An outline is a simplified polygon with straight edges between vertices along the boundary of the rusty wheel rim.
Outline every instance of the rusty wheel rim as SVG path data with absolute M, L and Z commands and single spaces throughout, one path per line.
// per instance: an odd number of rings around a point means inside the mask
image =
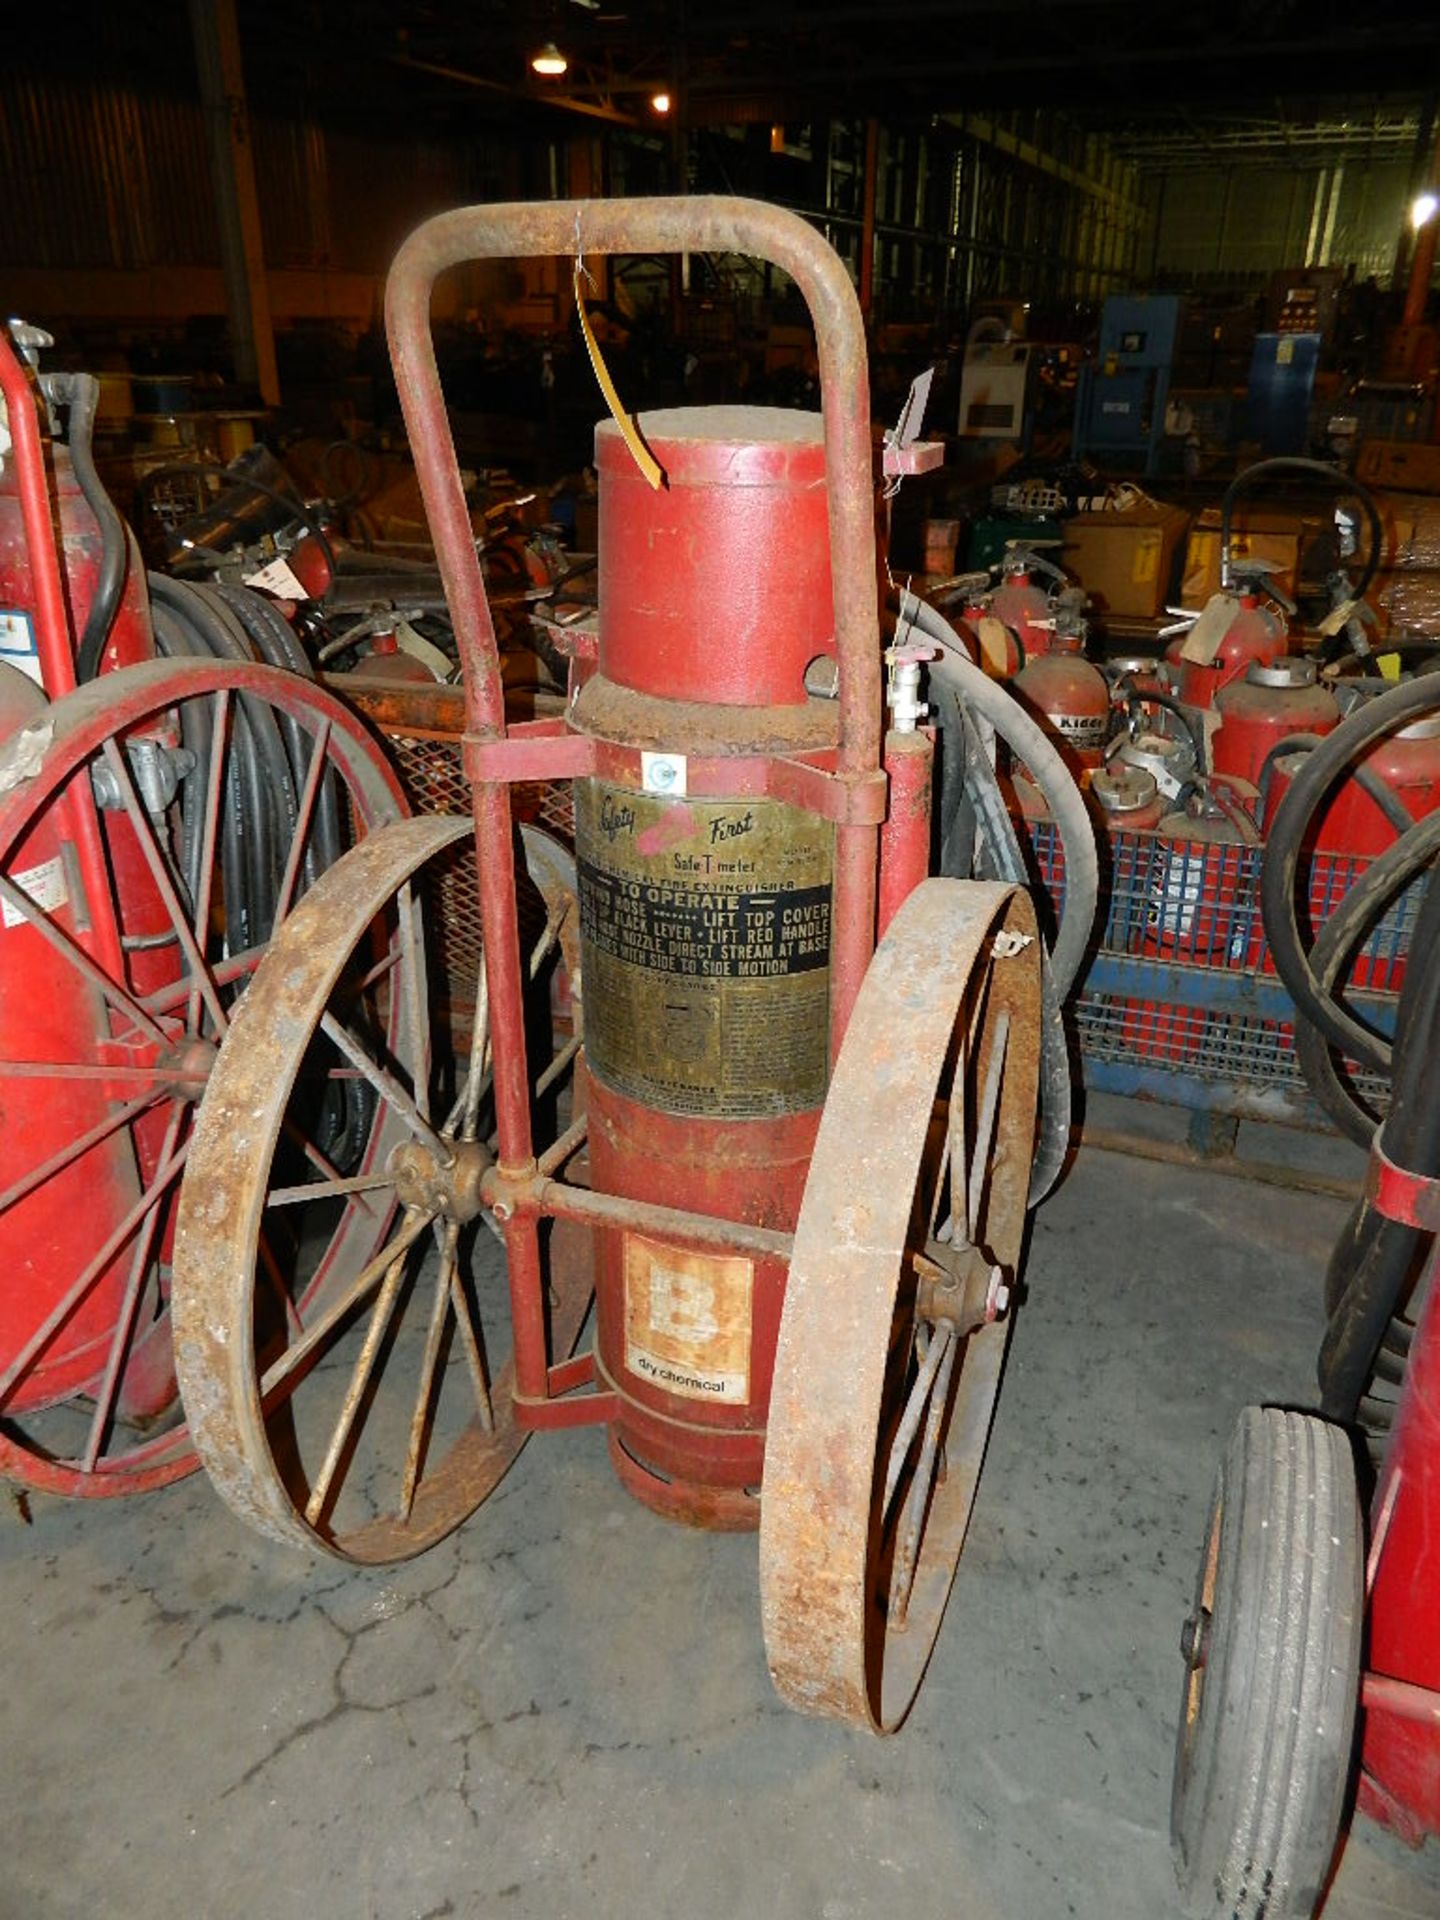
M 157 660 L 104 676 L 47 709 L 29 743 L 13 739 L 3 757 L 11 783 L 0 800 L 0 891 L 5 897 L 6 940 L 28 939 L 32 958 L 0 953 L 19 969 L 40 952 L 54 972 L 57 1005 L 84 987 L 94 1014 L 89 1036 L 45 1034 L 34 1059 L 0 1061 L 0 1097 L 7 1106 L 19 1087 L 53 1083 L 83 1090 L 69 1138 L 44 1145 L 16 1138 L 0 1200 L 0 1271 L 8 1288 L 22 1286 L 48 1210 L 95 1218 L 95 1195 L 133 1178 L 133 1202 L 118 1220 L 103 1214 L 92 1247 L 74 1263 L 54 1254 L 44 1309 L 16 1298 L 0 1352 L 0 1473 L 29 1486 L 60 1495 L 96 1497 L 153 1491 L 197 1467 L 176 1396 L 167 1308 L 175 1194 L 190 1146 L 193 1111 L 221 1033 L 269 938 L 239 947 L 225 925 L 219 822 L 226 801 L 235 727 L 279 726 L 313 769 L 314 780 L 296 778 L 289 843 L 273 843 L 279 919 L 314 876 L 316 813 L 338 807 L 358 833 L 406 812 L 401 792 L 378 746 L 340 702 L 303 678 L 257 664 Z M 83 852 L 96 849 L 113 873 L 119 830 L 137 867 L 159 861 L 151 902 L 161 911 L 158 934 L 133 936 L 117 923 L 113 891 L 94 900 Z M 162 807 L 140 772 L 155 741 L 183 743 L 195 725 L 215 744 L 208 777 L 184 771 Z M 36 850 L 62 844 L 65 900 L 37 880 Z M 177 955 L 171 978 L 140 975 L 146 943 Z M 177 816 L 193 804 L 193 870 L 181 872 Z
M 998 1387 L 1022 1247 L 1038 1088 L 1039 957 L 1030 899 L 1010 886 L 928 880 L 908 898 L 868 969 L 833 1077 L 795 1235 L 768 1424 L 761 1521 L 761 1593 L 768 1661 L 778 1692 L 795 1707 L 880 1731 L 893 1730 L 909 1710 L 934 1645 L 969 1520 Z
M 196 1446 L 220 1494 L 239 1516 L 272 1539 L 369 1565 L 413 1557 L 457 1527 L 497 1485 L 528 1437 L 514 1419 L 504 1276 L 468 1259 L 466 1236 L 486 1224 L 476 1193 L 483 1164 L 489 1056 L 483 977 L 450 1082 L 442 1086 L 431 1040 L 444 1029 L 426 962 L 425 879 L 472 830 L 469 820 L 435 817 L 406 821 L 370 838 L 334 867 L 299 906 L 259 970 L 212 1076 L 182 1196 L 176 1243 L 175 1327 L 177 1368 Z M 371 1134 L 347 1190 L 323 1173 L 297 1187 L 276 1160 L 317 1057 L 326 1071 L 360 1072 L 377 1098 Z M 260 1237 L 281 1206 L 329 1209 L 309 1269 L 285 1278 L 296 1312 L 265 1317 Z M 573 940 L 573 891 L 566 893 L 563 850 L 530 828 L 524 843 L 543 903 L 543 923 L 529 951 L 531 977 L 540 988 L 549 962 Z M 570 1351 L 589 1304 L 588 1246 L 557 1232 L 551 1251 L 550 1339 L 556 1354 Z M 575 1055 L 578 1032 L 561 1046 L 535 1083 L 542 1094 Z M 358 1019 L 355 981 L 384 982 L 380 1000 Z

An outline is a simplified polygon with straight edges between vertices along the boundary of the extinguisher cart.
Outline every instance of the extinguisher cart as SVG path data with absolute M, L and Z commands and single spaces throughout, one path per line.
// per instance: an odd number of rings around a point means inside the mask
M 169 1317 L 175 1208 L 195 1110 L 233 1007 L 277 923 L 324 863 L 320 842 L 399 820 L 408 811 L 392 770 L 363 725 L 315 683 L 256 661 L 160 659 L 134 543 L 115 518 L 124 593 L 103 633 L 97 674 L 77 689 L 77 637 L 99 592 L 101 530 L 65 449 L 44 445 L 35 389 L 6 332 L 0 332 L 0 379 L 10 444 L 0 487 L 0 598 L 8 656 L 0 668 L 0 1102 L 5 1142 L 0 1228 L 0 1474 L 21 1485 L 74 1496 L 137 1493 L 171 1482 L 198 1465 L 179 1413 Z M 264 750 L 289 800 L 253 814 L 240 774 Z M 263 926 L 245 914 L 258 889 L 267 892 Z
M 399 390 L 463 663 L 473 817 L 412 819 L 372 835 L 311 889 L 254 977 L 212 1073 L 185 1182 L 176 1248 L 175 1351 L 195 1444 L 230 1506 L 269 1536 L 364 1563 L 414 1554 L 452 1529 L 490 1493 L 532 1430 L 601 1423 L 623 1483 L 656 1510 L 698 1525 L 760 1528 L 763 1609 L 770 1668 L 787 1700 L 883 1731 L 901 1720 L 924 1673 L 966 1529 L 1007 1341 L 1035 1133 L 1040 960 L 1029 896 L 1009 886 L 928 879 L 928 743 L 922 733 L 882 735 L 869 407 L 862 317 L 843 265 L 806 222 L 742 199 L 663 199 L 477 207 L 432 219 L 405 244 L 390 276 L 386 313 Z M 428 310 L 438 274 L 479 258 L 690 250 L 761 255 L 795 280 L 816 322 L 824 417 L 750 409 L 682 410 L 641 422 L 668 484 L 652 490 L 612 425 L 597 436 L 602 493 L 599 624 L 578 636 L 566 717 L 506 726 L 497 652 L 433 352 Z M 299 1195 L 310 1201 L 305 1261 L 321 1268 L 357 1216 L 386 1223 L 382 1244 L 314 1316 L 266 1300 L 264 1250 L 272 1221 Z M 472 1007 L 436 1006 L 423 903 L 473 833 L 485 951 Z M 345 1074 L 371 1089 L 376 1130 L 355 1174 L 338 1179 L 285 1153 L 288 1126 L 307 1088 Z M 576 863 L 538 831 L 512 832 L 515 783 L 574 782 Z M 487 1225 L 503 1235 L 507 1275 L 492 1287 L 465 1248 Z M 838 660 L 837 699 L 806 699 L 803 669 L 822 653 Z M 570 1032 L 553 1024 L 558 960 L 570 976 Z M 571 1104 L 550 1110 L 560 1073 L 575 1060 Z M 594 1295 L 594 1342 L 575 1350 Z

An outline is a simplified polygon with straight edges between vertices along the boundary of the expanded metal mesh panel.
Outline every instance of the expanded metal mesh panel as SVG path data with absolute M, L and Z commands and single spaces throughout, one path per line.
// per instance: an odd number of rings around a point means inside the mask
M 464 840 L 449 850 L 432 870 L 426 920 L 435 938 L 435 958 L 442 970 L 444 997 L 453 1009 L 473 1007 L 483 948 L 473 841 Z M 463 767 L 461 743 L 457 738 L 421 737 L 388 729 L 386 734 L 410 802 L 421 813 L 468 815 L 472 792 Z M 569 787 L 550 783 L 526 783 L 511 788 L 515 818 L 542 826 L 573 845 L 573 806 Z M 522 932 L 525 900 L 522 890 Z
M 1271 1093 L 1307 1101 L 1290 1022 L 1274 1015 L 1287 1004 L 1266 942 L 1260 905 L 1261 848 L 1234 844 L 1172 841 L 1151 831 L 1119 831 L 1101 840 L 1103 925 L 1091 979 L 1074 1004 L 1077 1033 L 1087 1063 L 1203 1081 L 1240 1107 L 1248 1096 Z M 1412 887 L 1379 918 L 1350 966 L 1349 989 L 1364 996 L 1365 1016 L 1387 1025 L 1398 997 L 1419 904 L 1419 887 Z M 1308 915 L 1313 938 L 1371 863 L 1365 858 L 1317 853 L 1310 862 Z M 1039 873 L 1057 913 L 1064 902 L 1064 861 L 1057 829 L 1049 822 L 1028 825 Z M 1375 1075 L 1346 1062 L 1350 1082 L 1371 1105 L 1382 1106 L 1386 1084 Z M 1118 974 L 1144 983 L 1141 993 L 1096 990 L 1096 975 L 1110 981 Z

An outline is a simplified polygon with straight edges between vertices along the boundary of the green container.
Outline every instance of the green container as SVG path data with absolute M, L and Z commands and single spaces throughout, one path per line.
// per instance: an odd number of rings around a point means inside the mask
M 988 513 L 975 520 L 970 527 L 965 567 L 971 571 L 985 571 L 1003 561 L 1006 544 L 1011 541 L 1061 541 L 1063 536 L 1059 521 L 1049 514 L 1000 514 Z

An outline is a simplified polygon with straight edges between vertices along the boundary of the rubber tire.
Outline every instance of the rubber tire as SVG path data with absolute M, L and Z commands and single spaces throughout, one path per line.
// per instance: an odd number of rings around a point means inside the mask
M 1208 1656 L 1199 1671 L 1192 1718 L 1191 1667 L 1187 1661 L 1172 1797 L 1171 1834 L 1184 1911 L 1199 1920 L 1309 1920 L 1325 1883 L 1340 1828 L 1349 1776 L 1359 1682 L 1363 1623 L 1364 1536 L 1350 1443 L 1344 1431 L 1311 1415 L 1251 1406 L 1240 1415 L 1220 1468 L 1197 1592 L 1197 1615 L 1208 1587 L 1212 1603 Z

